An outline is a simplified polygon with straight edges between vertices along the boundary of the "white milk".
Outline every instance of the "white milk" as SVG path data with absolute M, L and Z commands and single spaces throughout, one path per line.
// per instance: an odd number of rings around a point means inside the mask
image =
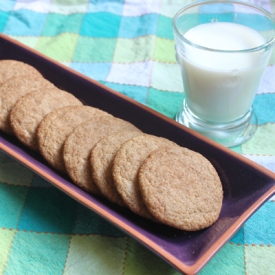
M 181 66 L 186 97 L 186 102 L 190 110 L 196 115 L 202 119 L 214 122 L 223 123 L 229 122 L 238 119 L 248 112 L 251 106 L 258 88 L 260 80 L 268 62 L 268 58 L 263 58 L 262 54 L 258 51 L 242 52 L 222 52 L 203 50 L 184 43 L 184 48 L 180 47 L 178 54 L 178 60 Z M 195 44 L 212 49 L 224 50 L 231 51 L 251 49 L 263 45 L 266 41 L 259 33 L 252 29 L 245 26 L 233 23 L 214 22 L 200 25 L 189 30 L 184 36 L 188 40 Z

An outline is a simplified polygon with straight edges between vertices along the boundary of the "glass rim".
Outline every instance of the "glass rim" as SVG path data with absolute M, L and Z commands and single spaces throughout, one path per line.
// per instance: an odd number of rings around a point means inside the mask
M 232 4 L 238 4 L 244 6 L 246 6 L 252 8 L 261 12 L 269 19 L 274 23 L 274 32 L 275 32 L 275 15 L 274 15 L 265 9 L 261 7 L 254 4 L 249 3 L 240 1 L 222 0 L 224 1 L 216 0 L 209 0 L 205 1 L 201 0 L 199 1 L 185 6 L 176 13 L 173 19 L 172 23 L 173 29 L 176 34 L 179 38 L 181 40 L 191 46 L 202 50 L 215 52 L 226 53 L 230 53 L 234 52 L 235 53 L 256 52 L 261 50 L 264 48 L 268 47 L 272 44 L 275 43 L 275 33 L 274 36 L 274 37 L 267 41 L 263 44 L 257 47 L 240 50 L 227 50 L 215 49 L 202 46 L 198 44 L 194 43 L 187 39 L 181 34 L 176 25 L 176 22 L 180 15 L 187 10 L 193 7 L 216 3 L 223 4 L 231 3 Z

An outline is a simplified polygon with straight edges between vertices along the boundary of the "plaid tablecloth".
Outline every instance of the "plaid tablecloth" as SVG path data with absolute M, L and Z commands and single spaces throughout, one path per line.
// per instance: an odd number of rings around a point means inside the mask
M 0 0 L 0 32 L 9 36 L 86 75 L 172 118 L 174 117 L 182 102 L 184 96 L 179 67 L 176 63 L 175 58 L 172 28 L 172 18 L 179 9 L 190 2 L 189 0 L 152 0 L 148 1 L 128 0 L 40 0 Z M 0 152 L 0 274 L 29 275 L 54 274 L 81 274 L 167 275 L 179 273 L 133 239 L 63 193 L 26 168 Z M 206 275 L 220 274 L 241 275 L 275 275 L 275 197 L 268 201 L 251 217 L 231 240 L 222 248 L 200 273 Z M 273 54 L 270 64 L 264 76 L 254 104 L 260 125 L 254 137 L 248 142 L 232 149 L 275 172 L 275 54 Z M 271 12 L 275 12 L 275 1 L 261 0 L 252 1 Z

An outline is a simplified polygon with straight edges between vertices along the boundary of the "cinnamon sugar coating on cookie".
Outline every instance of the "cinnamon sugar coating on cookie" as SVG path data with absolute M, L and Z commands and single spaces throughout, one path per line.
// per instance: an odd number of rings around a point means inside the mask
M 10 124 L 9 118 L 11 110 L 18 100 L 25 95 L 35 90 L 43 88 L 50 88 L 55 86 L 52 83 L 42 77 L 43 76 L 32 74 L 28 74 L 30 75 L 12 77 L 0 86 L 0 130 L 1 130 L 8 134 L 13 134 Z
M 138 181 L 138 172 L 141 165 L 151 152 L 159 148 L 164 147 L 174 146 L 178 147 L 178 145 L 173 142 L 169 140 L 164 138 L 146 134 L 143 134 L 135 137 L 124 143 L 118 151 L 114 159 L 112 171 L 113 177 L 114 182 L 117 190 L 127 206 L 135 213 L 141 216 L 146 218 L 153 219 L 152 215 L 147 209 L 144 203 L 141 195 L 139 190 Z
M 100 116 L 89 120 L 81 124 L 77 127 L 74 130 L 67 138 L 64 144 L 64 148 L 63 155 L 65 165 L 67 172 L 75 184 L 87 191 L 96 194 L 100 193 L 97 187 L 92 178 L 91 172 L 90 161 L 90 154 L 92 149 L 100 139 L 116 132 L 123 130 L 131 130 L 138 129 L 132 124 L 124 120 L 118 118 L 106 116 Z
M 71 94 L 67 92 L 54 87 L 55 88 L 42 89 L 31 92 L 20 98 L 14 106 L 11 111 L 10 116 L 10 121 L 12 129 L 17 138 L 24 144 L 33 150 L 38 151 L 38 145 L 36 133 L 38 126 L 44 117 L 49 113 L 55 110 L 64 106 L 73 105 L 82 105 L 82 103 L 75 97 Z
M 99 109 L 88 106 L 65 106 L 54 111 L 45 116 L 45 117 L 38 126 L 37 135 L 39 151 L 49 164 L 56 169 L 61 172 L 66 173 L 65 165 L 63 159 L 63 146 L 66 139 L 69 134 L 79 125 L 84 122 L 97 116 L 111 116 L 111 115 Z
M 113 161 L 117 152 L 123 144 L 130 139 L 143 133 L 138 130 L 134 131 L 123 131 L 113 134 L 101 139 L 93 148 L 91 152 L 90 160 L 92 172 L 92 176 L 95 183 L 98 187 L 103 195 L 112 202 L 122 206 L 126 206 L 124 202 L 117 191 L 113 181 L 112 173 L 112 169 Z
M 143 199 L 149 211 L 156 219 L 165 224 L 182 230 L 191 231 L 199 230 L 211 226 L 218 218 L 222 207 L 223 191 L 221 181 L 215 169 L 209 161 L 200 154 L 185 148 L 164 148 L 155 151 L 145 160 L 139 172 L 139 184 Z
M 0 85 L 11 78 L 17 76 L 34 75 L 38 77 L 42 77 L 39 71 L 32 66 L 28 64 L 21 61 L 7 59 L 5 60 L 0 60 Z

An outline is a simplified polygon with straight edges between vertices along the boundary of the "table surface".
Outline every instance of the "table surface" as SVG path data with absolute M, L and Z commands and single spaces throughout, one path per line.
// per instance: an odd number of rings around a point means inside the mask
M 0 32 L 23 43 L 87 76 L 156 110 L 171 118 L 174 117 L 182 102 L 184 96 L 180 71 L 175 59 L 172 25 L 172 18 L 178 10 L 192 1 L 186 0 L 153 0 L 149 1 L 127 0 L 108 1 L 104 0 L 51 0 L 37 1 L 33 0 L 7 1 L 1 0 L 0 5 Z M 75 201 L 29 170 L 0 152 L 0 274 L 103 274 L 143 275 L 148 274 L 168 275 L 180 274 L 164 261 L 130 237 Z M 275 196 L 262 206 L 221 249 L 199 273 L 206 275 L 220 274 L 249 275 L 270 275 L 275 273 Z M 254 108 L 259 120 L 259 127 L 253 138 L 244 144 L 231 149 L 275 172 L 275 54 L 274 52 L 264 76 L 254 102 Z M 275 0 L 254 0 L 253 3 L 261 6 L 271 12 L 275 13 Z

